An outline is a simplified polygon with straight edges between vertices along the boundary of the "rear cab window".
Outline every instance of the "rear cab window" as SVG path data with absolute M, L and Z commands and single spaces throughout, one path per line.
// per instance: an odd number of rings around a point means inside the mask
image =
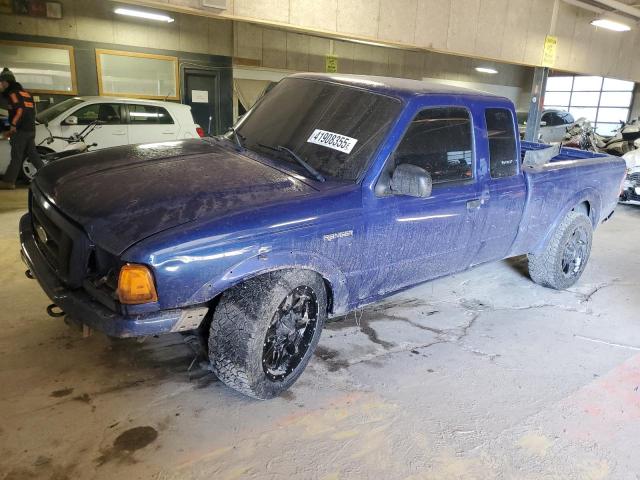
M 431 107 L 421 111 L 415 116 L 404 135 L 394 154 L 394 166 L 404 163 L 416 165 L 424 169 L 430 174 L 434 185 L 443 183 L 469 180 L 473 178 L 473 147 L 472 124 L 470 114 L 467 109 L 459 107 Z
M 504 108 L 487 108 L 485 111 L 485 117 L 488 140 L 490 163 L 490 174 L 492 178 L 502 178 L 512 176 L 518 174 L 518 156 L 514 125 L 511 111 Z

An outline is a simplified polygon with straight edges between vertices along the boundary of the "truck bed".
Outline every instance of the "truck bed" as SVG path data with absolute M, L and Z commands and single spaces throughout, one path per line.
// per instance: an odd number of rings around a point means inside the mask
M 624 160 L 613 156 L 570 148 L 561 148 L 560 153 L 544 165 L 523 168 L 527 189 L 526 193 L 527 197 L 518 235 L 513 245 L 511 255 L 518 255 L 537 251 L 542 247 L 557 225 L 568 212 L 564 209 L 586 202 L 589 216 L 595 229 L 602 221 L 607 219 L 615 208 L 626 169 Z M 548 148 L 549 145 L 531 142 L 521 142 L 521 155 L 523 160 L 526 151 Z
M 578 160 L 587 159 L 608 157 L 609 155 L 601 153 L 597 153 L 573 148 L 562 147 L 559 154 L 551 160 L 551 163 L 566 160 Z M 533 142 L 521 141 L 521 160 L 524 160 L 524 157 L 527 151 L 534 150 L 542 150 L 551 146 L 548 144 Z

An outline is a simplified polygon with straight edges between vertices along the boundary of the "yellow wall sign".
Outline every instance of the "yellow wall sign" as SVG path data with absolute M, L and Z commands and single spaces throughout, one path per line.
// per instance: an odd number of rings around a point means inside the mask
M 325 71 L 328 73 L 337 73 L 338 69 L 338 57 L 334 55 L 330 55 L 328 54 L 325 58 Z
M 556 58 L 558 41 L 557 36 L 545 36 L 544 51 L 543 49 L 542 63 L 541 61 L 543 67 L 554 67 Z

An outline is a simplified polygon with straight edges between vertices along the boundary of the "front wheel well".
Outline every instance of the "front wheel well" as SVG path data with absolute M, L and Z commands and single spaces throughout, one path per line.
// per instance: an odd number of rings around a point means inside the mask
M 255 275 L 247 277 L 238 282 L 231 285 L 207 302 L 207 306 L 209 307 L 209 311 L 201 323 L 199 329 L 203 335 L 208 335 L 209 326 L 214 312 L 223 294 L 233 288 L 247 281 L 276 272 L 286 270 L 308 270 L 319 276 L 322 280 L 325 287 L 327 298 L 327 313 L 331 313 L 333 311 L 334 303 L 334 294 L 331 282 L 320 273 L 315 270 L 307 268 L 298 268 L 300 269 L 290 268 L 281 268 L 259 273 Z

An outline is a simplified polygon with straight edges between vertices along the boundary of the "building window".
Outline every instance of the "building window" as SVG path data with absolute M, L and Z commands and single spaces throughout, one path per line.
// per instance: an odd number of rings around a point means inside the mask
M 593 124 L 599 134 L 608 135 L 621 126 L 620 122 L 627 122 L 633 95 L 634 84 L 633 82 L 595 76 L 554 76 L 548 78 L 544 100 L 545 109 L 568 110 L 576 119 L 585 118 Z
M 74 55 L 74 51 L 72 46 L 6 41 L 2 40 L 0 44 L 0 68 L 5 66 L 11 69 L 17 80 L 28 90 L 34 93 L 77 95 L 77 88 Z
M 96 49 L 96 60 L 98 77 L 99 95 L 120 96 L 161 100 L 179 100 L 179 82 L 178 57 Z

